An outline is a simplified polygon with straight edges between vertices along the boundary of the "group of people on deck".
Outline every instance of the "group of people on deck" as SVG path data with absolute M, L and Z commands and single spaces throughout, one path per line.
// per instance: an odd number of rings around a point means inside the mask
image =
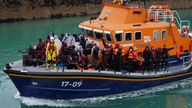
M 86 39 L 84 36 L 72 35 L 67 34 L 63 35 L 59 38 L 52 33 L 51 31 L 47 37 L 46 41 L 39 39 L 38 43 L 32 47 L 29 48 L 28 54 L 29 58 L 33 61 L 33 64 L 38 65 L 46 64 L 46 68 L 48 71 L 53 64 L 53 68 L 56 72 L 57 66 L 59 64 L 63 64 L 63 71 L 65 68 L 69 69 L 73 69 L 88 70 L 92 69 L 99 70 L 111 70 L 118 71 L 125 70 L 128 72 L 132 72 L 136 70 L 140 70 L 147 71 L 153 70 L 157 71 L 162 68 L 162 69 L 167 70 L 168 60 L 169 55 L 168 51 L 174 48 L 167 48 L 165 44 L 163 48 L 156 48 L 156 49 L 152 46 L 146 46 L 143 52 L 139 53 L 137 51 L 136 47 L 131 47 L 126 51 L 121 45 L 117 43 L 113 46 L 110 42 L 106 44 L 103 39 L 103 48 L 100 48 L 99 44 L 94 42 L 89 39 Z
M 161 69 L 165 70 L 163 71 L 168 71 L 167 69 L 168 63 L 169 51 L 173 49 L 174 48 L 167 48 L 165 44 L 164 43 L 163 48 L 157 48 L 155 49 L 152 45 L 151 47 L 147 46 L 145 48 L 143 52 L 144 64 L 144 68 L 147 72 L 148 71 L 152 69 L 156 70 L 154 71 L 159 71 Z

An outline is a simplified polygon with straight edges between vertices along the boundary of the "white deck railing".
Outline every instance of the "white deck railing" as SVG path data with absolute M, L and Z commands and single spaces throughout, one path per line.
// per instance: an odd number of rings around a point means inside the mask
M 167 9 L 159 10 L 161 9 L 149 9 L 148 12 L 148 21 L 153 22 L 172 22 L 174 20 L 178 27 L 178 29 L 182 29 L 183 26 L 187 26 L 190 27 L 190 21 L 188 20 L 181 20 L 181 19 L 177 11 L 173 10 L 174 11 L 171 11 Z
M 190 55 L 184 56 L 182 57 L 183 63 L 183 69 L 188 68 L 186 67 L 191 67 L 192 63 L 192 53 L 188 54 Z

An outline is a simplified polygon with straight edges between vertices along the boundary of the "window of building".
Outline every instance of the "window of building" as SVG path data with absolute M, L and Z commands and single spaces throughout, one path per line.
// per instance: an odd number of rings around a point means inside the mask
M 95 35 L 97 39 L 102 39 L 103 37 L 103 33 L 97 32 L 95 32 Z
M 109 34 L 105 34 L 106 36 L 107 41 L 111 41 L 111 35 Z
M 121 41 L 122 41 L 122 33 L 117 33 L 116 32 L 115 37 L 118 42 Z
M 129 33 L 125 33 L 125 40 L 127 41 L 131 41 L 132 39 L 132 33 L 130 31 Z
M 155 31 L 154 32 L 154 41 L 158 41 L 159 37 L 158 36 L 159 32 L 157 30 Z
M 165 30 L 163 31 L 162 32 L 162 40 L 165 40 L 166 38 L 166 36 L 167 34 Z
M 135 40 L 141 40 L 141 36 L 142 38 L 141 33 L 141 32 L 135 32 Z

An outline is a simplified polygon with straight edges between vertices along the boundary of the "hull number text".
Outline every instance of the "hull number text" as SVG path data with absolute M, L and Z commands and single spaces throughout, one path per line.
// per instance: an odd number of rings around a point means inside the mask
M 72 82 L 68 81 L 62 81 L 61 83 L 61 87 L 81 87 L 82 85 L 82 81 L 76 81 Z

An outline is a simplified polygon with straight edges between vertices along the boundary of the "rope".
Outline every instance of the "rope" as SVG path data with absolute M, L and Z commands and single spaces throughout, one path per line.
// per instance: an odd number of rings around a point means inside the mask
M 175 39 L 174 34 L 172 27 L 172 23 L 170 21 L 170 25 L 169 30 L 173 31 L 172 32 L 172 36 L 174 44 L 176 48 L 176 51 L 178 51 L 178 48 L 177 43 Z

